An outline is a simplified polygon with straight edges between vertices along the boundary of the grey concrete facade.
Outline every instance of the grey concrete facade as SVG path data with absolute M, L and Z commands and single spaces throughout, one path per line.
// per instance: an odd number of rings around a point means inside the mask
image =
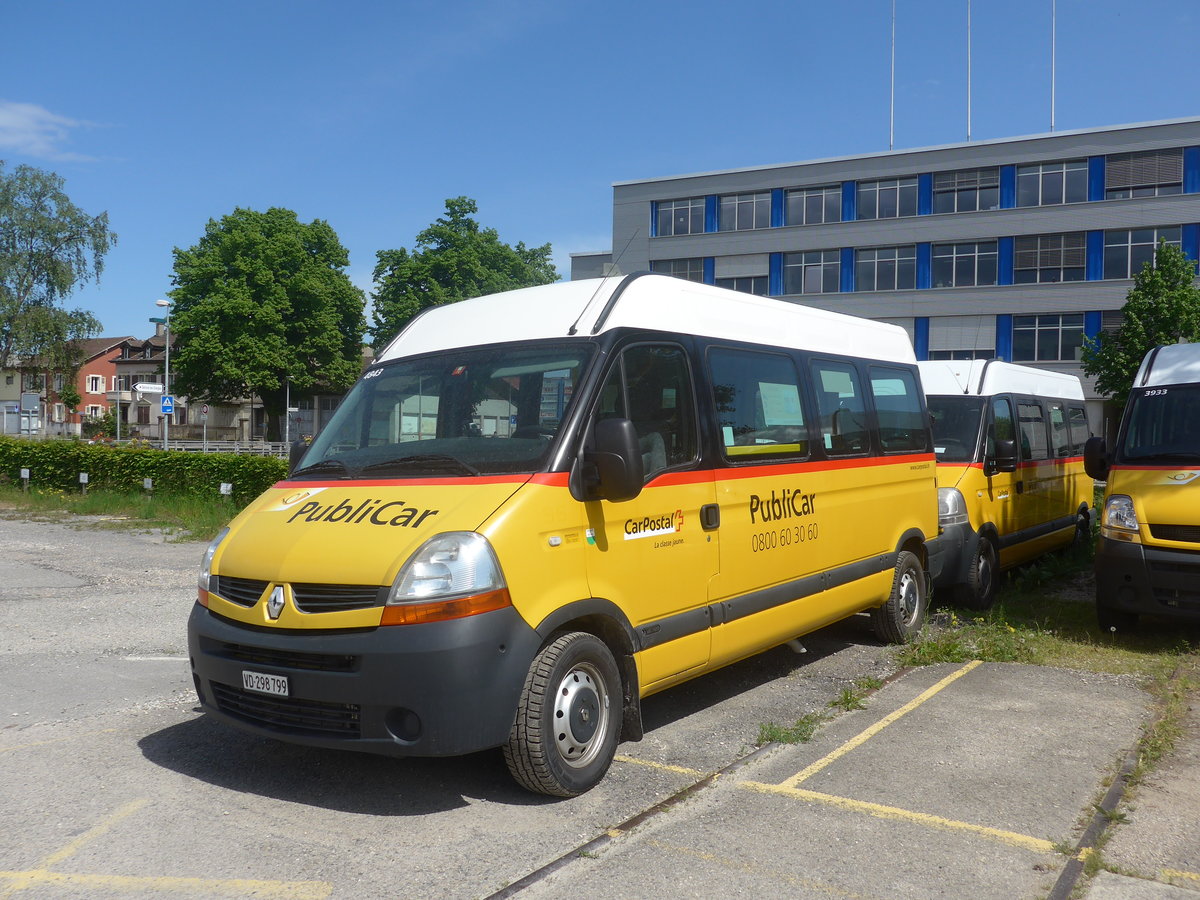
M 1133 278 L 1103 278 L 1103 247 L 1107 235 L 1124 230 L 1179 228 L 1183 250 L 1196 258 L 1200 251 L 1200 117 L 739 169 L 614 183 L 612 252 L 575 254 L 572 258 L 573 279 L 663 267 L 664 261 L 689 260 L 703 265 L 704 281 L 751 276 L 770 280 L 769 294 L 779 299 L 902 324 L 913 337 L 919 359 L 934 353 L 993 350 L 1001 358 L 1081 375 L 1075 350 L 1057 359 L 1032 359 L 1013 348 L 1013 317 L 1059 314 L 1088 314 L 1086 335 L 1094 335 L 1124 303 Z M 841 268 L 854 265 L 862 249 L 924 245 L 927 285 L 930 254 L 951 243 L 991 241 L 1000 245 L 998 283 L 945 287 L 922 286 L 920 270 L 911 289 L 865 291 L 842 272 L 838 291 L 789 294 L 780 273 L 784 261 L 810 250 L 839 251 Z M 923 208 L 916 215 L 789 225 L 779 207 L 788 190 L 818 186 L 837 187 L 843 198 L 842 219 L 864 184 L 896 178 L 920 178 Z M 1087 280 L 1013 284 L 1013 245 L 1024 236 L 1087 235 Z M 1015 183 L 1022 166 L 1084 160 L 1089 168 L 1086 201 L 1017 207 Z M 1161 195 L 1106 199 L 1107 178 L 1127 163 L 1118 154 L 1178 151 L 1180 185 Z M 934 213 L 931 207 L 934 179 L 946 173 L 993 168 L 1000 173 L 1000 208 Z M 719 230 L 718 207 L 723 197 L 772 192 L 771 225 L 741 230 Z M 654 221 L 656 204 L 699 198 L 708 204 L 703 232 L 658 236 Z M 1094 403 L 1094 426 L 1100 426 L 1098 403 Z M 1085 378 L 1089 398 L 1096 395 Z

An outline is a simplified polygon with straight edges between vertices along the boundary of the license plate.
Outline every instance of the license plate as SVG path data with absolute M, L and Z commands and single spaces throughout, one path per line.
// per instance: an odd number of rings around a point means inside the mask
M 242 674 L 243 686 L 245 690 L 276 696 L 285 697 L 289 695 L 289 685 L 287 676 L 243 670 Z

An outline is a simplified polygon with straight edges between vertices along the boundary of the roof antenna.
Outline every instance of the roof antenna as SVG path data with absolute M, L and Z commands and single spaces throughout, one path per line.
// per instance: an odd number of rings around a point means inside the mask
M 581 320 L 609 279 L 617 275 L 616 267 L 635 237 L 640 233 L 640 229 L 635 229 L 620 252 L 610 264 L 610 271 L 603 276 L 600 282 L 574 322 L 567 331 L 568 335 L 574 335 L 578 332 L 579 324 Z

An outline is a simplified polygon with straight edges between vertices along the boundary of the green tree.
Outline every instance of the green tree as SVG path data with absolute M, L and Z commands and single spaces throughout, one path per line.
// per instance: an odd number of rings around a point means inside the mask
M 1115 332 L 1101 332 L 1096 339 L 1086 340 L 1082 352 L 1082 368 L 1085 374 L 1096 379 L 1096 390 L 1123 407 L 1143 357 L 1156 346 L 1184 341 L 1200 341 L 1200 289 L 1196 285 L 1197 264 L 1178 247 L 1160 241 L 1152 264 L 1148 261 L 1139 272 L 1122 308 L 1123 322 Z
M 493 293 L 557 281 L 559 276 L 551 260 L 551 244 L 530 248 L 520 241 L 514 247 L 501 242 L 495 229 L 481 227 L 472 217 L 477 211 L 477 204 L 468 197 L 446 199 L 446 214 L 417 235 L 413 252 L 404 248 L 379 251 L 373 277 L 375 285 L 372 335 L 374 348 L 379 351 L 418 313 L 430 307 Z
M 348 255 L 330 224 L 319 219 L 304 225 L 293 211 L 275 207 L 263 212 L 239 208 L 219 220 L 210 220 L 199 243 L 186 250 L 175 248 L 171 324 L 173 343 L 171 366 L 174 389 L 193 399 L 227 402 L 254 394 L 261 398 L 268 417 L 268 440 L 279 440 L 289 382 L 293 398 L 321 389 L 345 391 L 361 372 L 361 343 L 365 327 L 363 293 L 347 277 Z
M 107 212 L 92 217 L 74 205 L 63 190 L 65 179 L 54 173 L 22 165 L 8 173 L 0 160 L 0 361 L 8 361 L 15 352 L 41 354 L 47 349 L 34 341 L 39 310 L 55 309 L 75 287 L 101 275 L 105 256 L 118 239 L 109 229 Z
M 72 386 L 84 359 L 83 341 L 101 332 L 101 323 L 87 310 L 66 310 L 50 306 L 34 306 L 21 315 L 19 327 L 13 337 L 12 352 L 20 362 L 20 367 L 28 371 L 63 374 L 65 385 Z M 69 391 L 59 391 L 59 398 L 73 413 L 80 400 L 73 405 L 65 399 L 71 395 Z

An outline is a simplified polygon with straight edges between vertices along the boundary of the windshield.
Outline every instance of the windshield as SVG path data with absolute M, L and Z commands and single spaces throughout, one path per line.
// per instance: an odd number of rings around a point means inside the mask
M 1127 423 L 1117 462 L 1153 462 L 1169 465 L 1173 463 L 1193 465 L 1200 461 L 1200 384 L 1185 384 L 1143 390 L 1132 395 L 1127 413 Z
M 292 476 L 333 478 L 531 473 L 542 467 L 594 347 L 577 341 L 567 346 L 560 344 L 512 345 L 453 351 L 381 365 L 368 371 L 345 399 L 326 428 L 317 437 Z
M 928 396 L 927 405 L 931 417 L 935 452 L 938 460 L 948 462 L 971 462 L 975 460 L 982 414 L 987 399 L 976 396 Z

